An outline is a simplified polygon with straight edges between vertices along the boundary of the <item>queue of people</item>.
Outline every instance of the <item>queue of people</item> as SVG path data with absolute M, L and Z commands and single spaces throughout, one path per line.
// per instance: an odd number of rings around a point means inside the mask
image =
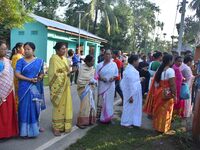
M 83 58 L 79 53 L 78 49 L 74 55 L 73 50 L 68 50 L 68 59 L 66 56 L 66 43 L 58 41 L 54 47 L 56 53 L 51 56 L 49 65 L 48 74 L 50 93 L 50 99 L 53 107 L 52 114 L 52 131 L 55 136 L 60 136 L 62 132 L 67 133 L 72 130 L 73 108 L 72 104 L 71 87 L 74 75 L 80 102 L 80 107 L 76 125 L 82 130 L 98 122 L 105 124 L 111 123 L 114 115 L 114 105 L 115 93 L 117 92 L 121 98 L 123 107 L 121 119 L 121 126 L 131 128 L 134 126 L 139 127 L 142 125 L 142 112 L 146 113 L 153 123 L 153 127 L 157 132 L 165 133 L 170 131 L 172 119 L 175 115 L 181 118 L 186 118 L 191 116 L 194 103 L 199 112 L 199 102 L 193 101 L 192 92 L 193 83 L 199 83 L 199 75 L 194 76 L 191 68 L 193 59 L 191 55 L 186 55 L 183 59 L 180 55 L 175 58 L 171 55 L 166 53 L 156 52 L 148 57 L 144 55 L 131 54 L 128 59 L 128 63 L 126 65 L 126 57 L 121 54 L 121 51 L 101 50 L 101 54 L 98 58 L 98 63 L 95 70 L 94 65 L 94 56 L 88 55 Z M 34 56 L 36 46 L 31 41 L 24 44 L 18 43 L 13 50 L 13 54 L 11 57 L 11 61 L 5 57 L 6 53 L 7 47 L 5 42 L 0 42 L 0 85 L 0 102 L 0 138 L 7 138 L 16 136 L 20 136 L 24 138 L 36 137 L 45 130 L 40 126 L 40 119 L 41 111 L 46 109 L 43 85 L 44 69 L 44 61 Z M 198 122 L 199 113 L 196 113 L 196 118 L 195 123 Z M 144 106 L 142 106 L 143 102 L 143 98 L 146 98 Z M 98 96 L 95 96 L 95 89 L 97 89 Z M 199 95 L 195 93 L 197 100 Z

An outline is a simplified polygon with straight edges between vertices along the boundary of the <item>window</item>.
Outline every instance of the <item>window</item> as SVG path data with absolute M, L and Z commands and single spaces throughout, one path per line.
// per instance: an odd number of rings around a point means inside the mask
M 38 35 L 38 31 L 34 30 L 32 32 L 31 30 L 31 35 Z
M 20 31 L 19 30 L 18 35 L 24 35 L 25 32 L 24 31 Z

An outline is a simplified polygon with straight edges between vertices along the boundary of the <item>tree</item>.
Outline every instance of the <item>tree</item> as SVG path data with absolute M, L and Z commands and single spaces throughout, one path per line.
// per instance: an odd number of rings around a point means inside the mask
M 21 27 L 26 21 L 30 20 L 29 15 L 28 17 L 28 12 L 26 11 L 25 10 L 19 1 L 13 0 L 2 0 L 0 4 L 1 9 L 0 10 L 0 25 L 5 29 L 10 29 L 14 27 Z
M 134 19 L 132 35 L 132 44 L 130 45 L 134 50 L 138 50 L 138 49 L 146 51 L 146 44 L 148 40 L 149 42 L 151 38 L 150 36 L 155 28 L 156 26 L 156 18 L 155 14 L 159 12 L 159 7 L 158 7 L 153 3 L 148 0 L 139 0 L 141 1 L 135 0 L 130 0 L 130 6 L 132 7 L 133 11 Z
M 110 34 L 111 32 L 111 26 L 116 29 L 117 29 L 118 25 L 118 22 L 116 16 L 114 15 L 112 7 L 114 7 L 114 0 L 91 0 L 91 1 L 87 10 L 85 17 L 89 16 L 93 21 L 93 32 L 95 35 L 97 27 L 97 23 L 98 19 L 102 20 L 101 19 L 103 16 L 106 24 L 107 33 Z M 100 18 L 99 18 L 99 14 L 101 15 Z
M 131 7 L 127 4 L 122 2 L 118 2 L 113 9 L 113 12 L 116 17 L 118 21 L 118 29 L 116 32 L 115 29 L 111 28 L 111 34 L 108 34 L 106 31 L 105 24 L 106 26 L 106 20 L 105 16 L 104 16 L 99 24 L 99 26 L 98 35 L 105 38 L 109 41 L 107 45 L 106 44 L 106 48 L 119 49 L 124 50 L 128 50 L 128 46 L 130 43 L 130 29 L 132 28 L 133 20 L 133 15 Z
M 197 39 L 197 35 L 200 31 L 200 28 L 199 27 L 200 21 L 196 20 L 192 17 L 187 17 L 186 19 L 185 17 L 185 22 L 184 37 L 184 41 L 185 43 L 189 43 L 194 44 L 195 42 L 196 37 Z
M 56 12 L 57 9 L 62 6 L 66 6 L 68 4 L 64 1 L 66 0 L 38 0 L 33 9 L 34 9 L 34 13 L 37 15 L 47 18 L 51 19 L 55 19 L 53 20 L 57 19 Z
M 64 22 L 68 24 L 73 26 L 78 27 L 79 21 L 79 16 L 77 12 L 78 11 L 84 11 L 86 12 L 88 8 L 88 4 L 83 1 L 85 0 L 72 0 L 67 7 L 65 14 Z M 92 28 L 91 27 L 93 22 L 92 21 L 90 17 L 88 16 L 86 17 L 82 17 L 81 24 L 81 28 L 86 30 L 88 31 L 92 31 Z
M 31 19 L 28 14 L 31 11 L 28 9 L 25 10 L 20 1 L 12 0 L 2 0 L 0 4 L 0 39 L 4 39 L 8 41 L 9 44 L 9 39 L 10 29 L 17 27 L 22 27 L 23 24 L 28 21 L 31 21 Z M 30 1 L 29 3 L 31 4 L 32 2 Z
M 190 4 L 190 8 L 191 8 L 196 11 L 196 14 L 195 14 L 200 20 L 200 0 L 192 0 L 192 2 Z

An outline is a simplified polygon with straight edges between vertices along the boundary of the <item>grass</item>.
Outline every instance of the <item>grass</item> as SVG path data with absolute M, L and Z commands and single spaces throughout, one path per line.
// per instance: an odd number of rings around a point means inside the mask
M 181 130 L 177 130 L 176 134 L 172 135 L 169 135 L 159 134 L 154 131 L 146 130 L 145 129 L 133 128 L 132 129 L 121 127 L 119 124 L 119 120 L 115 120 L 115 125 L 99 125 L 90 130 L 82 139 L 79 139 L 76 143 L 72 145 L 68 148 L 65 150 L 134 150 L 186 150 L 190 150 L 196 149 L 192 142 L 193 141 L 188 140 L 191 135 L 188 135 L 188 133 Z M 178 122 L 177 125 L 179 124 Z
M 45 75 L 43 80 L 44 84 L 44 86 L 49 86 L 48 77 L 49 76 Z

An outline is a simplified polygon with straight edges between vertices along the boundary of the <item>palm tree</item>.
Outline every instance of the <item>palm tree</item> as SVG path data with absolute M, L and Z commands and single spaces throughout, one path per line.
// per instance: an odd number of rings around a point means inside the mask
M 191 8 L 196 11 L 196 14 L 195 14 L 200 20 L 200 0 L 192 0 L 192 2 L 190 4 L 190 8 Z
M 94 35 L 96 33 L 97 23 L 98 19 L 102 19 L 98 17 L 100 16 L 98 15 L 103 15 L 100 17 L 104 16 L 106 19 L 106 24 L 107 32 L 110 36 L 111 30 L 111 26 L 117 29 L 118 27 L 118 22 L 116 17 L 113 12 L 112 6 L 115 4 L 116 0 L 91 0 L 90 4 L 89 2 L 89 7 L 87 11 L 87 12 L 84 17 L 90 16 L 93 21 L 93 31 Z

